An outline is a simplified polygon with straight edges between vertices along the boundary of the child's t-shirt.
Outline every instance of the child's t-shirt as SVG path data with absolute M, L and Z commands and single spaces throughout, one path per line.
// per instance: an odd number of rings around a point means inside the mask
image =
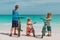
M 47 21 L 47 26 L 50 26 L 50 20 L 52 19 L 48 18 Z

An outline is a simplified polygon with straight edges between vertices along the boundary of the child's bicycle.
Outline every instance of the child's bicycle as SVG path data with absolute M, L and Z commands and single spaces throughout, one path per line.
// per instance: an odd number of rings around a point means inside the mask
M 45 37 L 45 33 L 47 32 L 46 29 L 47 22 L 46 24 L 46 19 L 40 18 L 43 20 L 44 24 L 43 28 L 42 29 L 42 37 L 41 37 L 42 39 L 44 35 Z

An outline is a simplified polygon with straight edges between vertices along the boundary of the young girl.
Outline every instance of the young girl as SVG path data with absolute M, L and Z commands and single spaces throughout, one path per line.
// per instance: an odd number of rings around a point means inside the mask
M 51 13 L 48 13 L 47 16 L 47 27 L 48 35 L 46 36 L 51 36 L 51 31 L 50 20 L 51 20 L 50 17 L 51 17 Z
M 31 31 L 32 32 L 34 37 L 35 37 L 35 33 L 32 23 L 30 18 L 28 18 L 27 21 L 27 27 L 26 32 L 26 36 L 30 36 Z

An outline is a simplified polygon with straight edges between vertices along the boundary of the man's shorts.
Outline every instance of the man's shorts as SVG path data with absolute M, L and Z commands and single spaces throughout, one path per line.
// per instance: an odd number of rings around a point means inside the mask
M 13 20 L 12 23 L 12 27 L 18 27 L 18 21 Z

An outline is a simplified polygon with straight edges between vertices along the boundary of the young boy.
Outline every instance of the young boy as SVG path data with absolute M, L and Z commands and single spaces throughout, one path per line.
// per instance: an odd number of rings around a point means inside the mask
M 46 19 L 42 19 L 44 23 L 44 25 L 42 29 L 42 37 L 41 37 L 42 39 L 44 35 L 45 36 L 46 31 L 46 27 L 47 23 L 46 24 Z
M 50 17 L 51 17 L 51 13 L 48 13 L 47 16 L 47 27 L 48 35 L 46 36 L 51 36 L 51 31 L 50 20 L 51 20 Z
M 27 27 L 26 32 L 26 36 L 30 36 L 30 33 L 33 33 L 34 38 L 35 36 L 35 30 L 34 29 L 30 18 L 28 18 L 27 21 Z

